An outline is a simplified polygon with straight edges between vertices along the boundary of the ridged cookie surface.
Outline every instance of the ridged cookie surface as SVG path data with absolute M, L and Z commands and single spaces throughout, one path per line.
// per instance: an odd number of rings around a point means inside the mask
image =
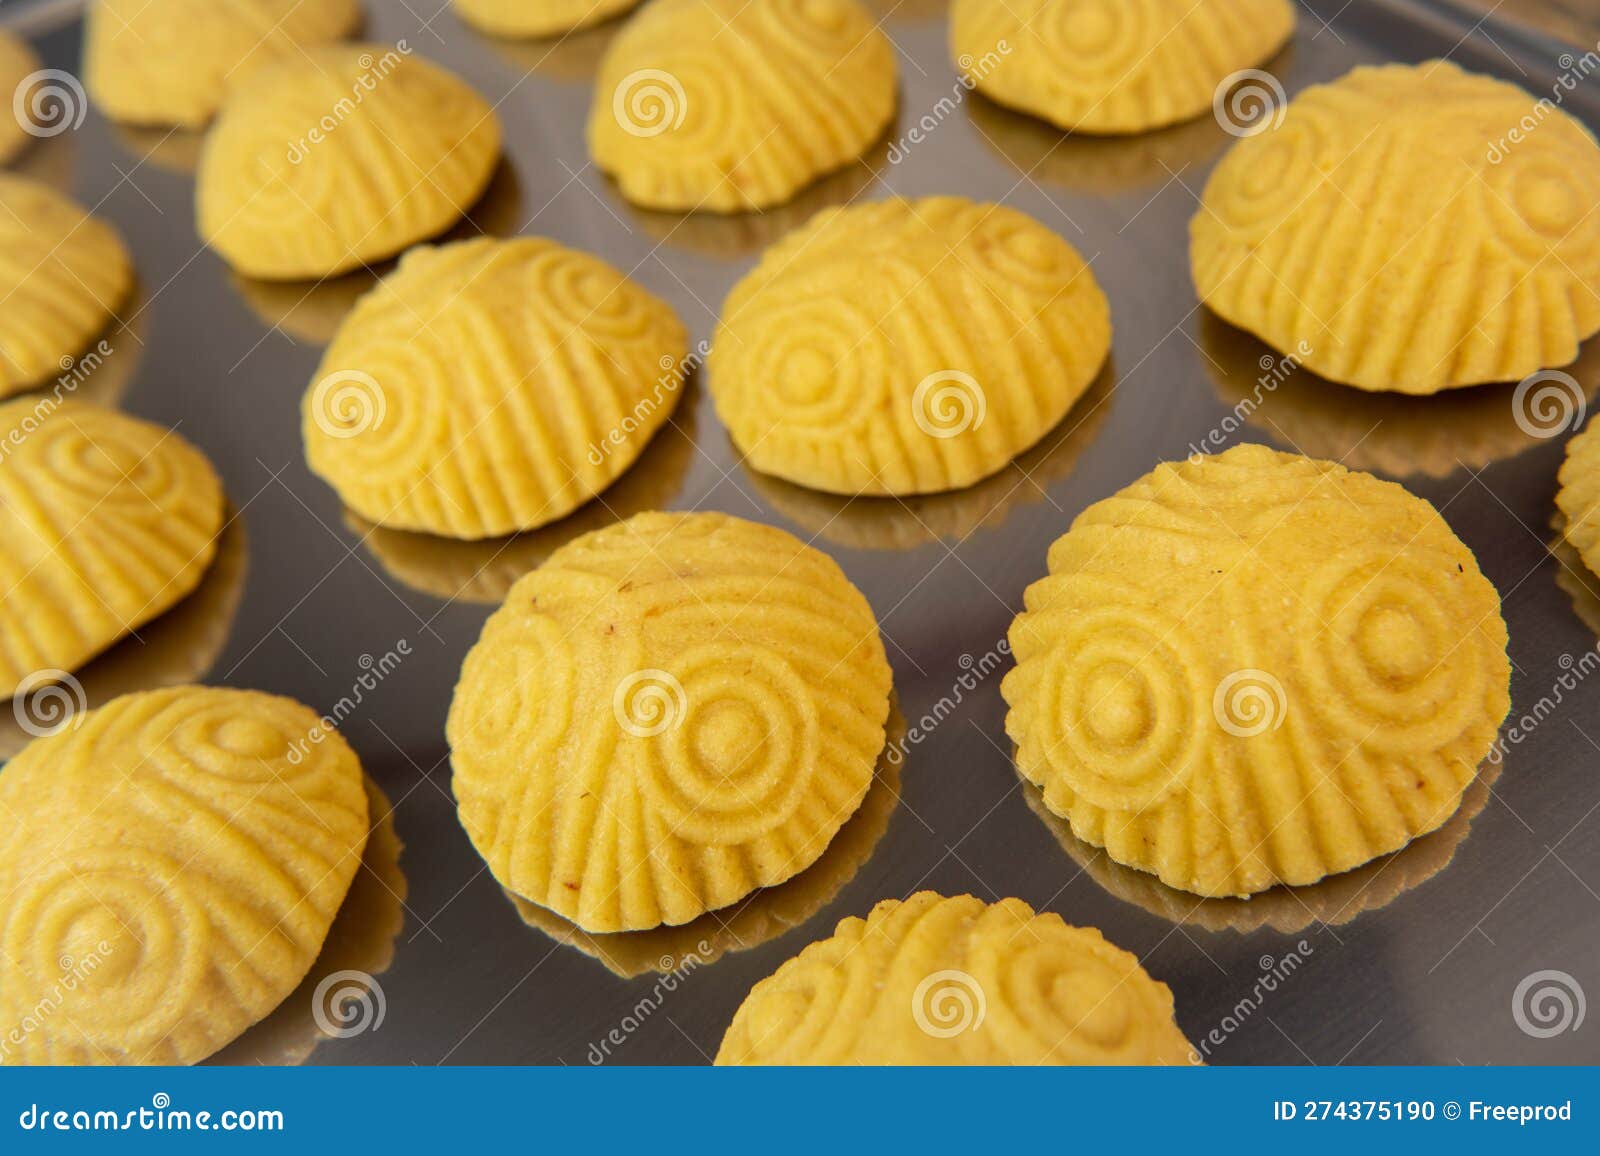
M 0 1024 L 33 1024 L 0 1053 L 7 1064 L 185 1064 L 204 1059 L 272 1010 L 296 986 L 315 958 L 360 860 L 369 826 L 359 760 L 336 732 L 309 743 L 319 719 L 295 701 L 250 691 L 189 687 L 125 696 L 76 718 L 71 728 L 33 743 L 0 774 L 0 892 L 8 896 L 0 924 Z
M 1421 394 L 1485 382 L 1519 380 L 1536 371 L 1574 361 L 1581 341 L 1600 327 L 1600 148 L 1585 126 L 1558 108 L 1545 108 L 1523 89 L 1435 61 L 1416 66 L 1365 67 L 1296 95 L 1279 126 L 1237 142 L 1213 172 L 1190 228 L 1190 261 L 1199 296 L 1214 312 L 1284 352 L 1307 347 L 1304 365 L 1326 378 L 1359 388 Z
M 1156 470 L 1085 511 L 1049 550 L 1049 576 L 1031 585 L 1009 636 L 1017 665 L 1001 684 L 1019 767 L 1077 836 L 1176 888 L 1207 896 L 1248 895 L 1279 883 L 1306 884 L 1369 861 L 1444 823 L 1455 811 L 1509 708 L 1507 636 L 1497 593 L 1433 506 L 1390 483 L 1328 463 L 1247 445 Z
M 608 486 L 628 468 L 677 405 L 688 335 L 670 307 L 597 258 L 540 238 L 480 239 L 414 250 L 350 313 L 329 349 L 304 400 L 304 434 L 310 467 L 334 486 L 347 506 L 373 523 L 473 540 L 533 528 L 559 519 Z
M 1045 436 L 1089 386 L 1111 349 L 1109 306 L 1086 262 L 1058 235 L 1014 209 L 949 197 L 879 202 L 824 212 L 773 248 L 727 297 L 708 364 L 709 385 L 719 414 L 753 468 L 820 490 L 850 494 L 914 494 L 957 489 L 992 474 Z
M 1017 898 L 987 904 L 971 896 L 948 898 L 925 890 L 906 899 L 881 901 L 865 919 L 845 918 L 829 938 L 813 943 L 753 988 L 735 1015 L 716 1058 L 716 1064 L 1093 1065 L 1188 1064 L 1194 1051 L 1175 1023 L 1171 991 L 1144 971 L 1135 956 L 1108 943 L 1098 930 L 1072 927 L 1054 913 L 1038 913 Z
M 819 177 L 855 161 L 885 130 L 895 110 L 895 66 L 891 44 L 856 0 L 654 0 L 621 29 L 602 60 L 588 126 L 589 149 L 598 167 L 615 177 L 628 200 L 649 208 L 735 212 L 781 204 Z
M 1577 551 L 1586 567 L 1594 574 L 1600 575 L 1600 426 L 1592 422 L 1583 431 L 1569 440 L 1565 449 L 1565 459 L 1558 475 L 1559 485 L 1556 503 L 1561 516 L 1558 521 L 1563 539 Z
M 1064 129 L 1107 134 L 1135 133 L 1197 117 L 1213 108 L 1218 89 L 1232 74 L 1264 63 L 1288 40 L 1296 21 L 1291 0 L 954 0 L 951 9 L 951 51 L 966 82 L 997 102 L 1046 119 Z
M 173 432 L 110 410 L 69 400 L 43 411 L 26 397 L 0 405 L 0 590 L 0 692 L 9 698 L 47 673 L 67 673 L 175 604 L 197 586 L 215 555 L 225 507 L 220 484 L 207 458 Z
M 303 47 L 339 40 L 353 33 L 362 18 L 357 0 L 94 0 L 87 10 L 83 74 L 91 96 L 109 118 L 132 124 L 202 127 L 217 112 L 228 86 L 253 68 L 270 61 L 295 57 Z
M 241 274 L 268 279 L 322 278 L 384 259 L 447 229 L 485 190 L 500 154 L 501 130 L 491 106 L 465 82 L 434 64 L 393 46 L 351 44 L 305 49 L 252 71 L 233 87 L 206 141 L 198 177 L 197 204 L 199 234 Z
M 634 7 L 640 0 L 453 0 L 453 6 L 462 19 L 481 30 L 496 36 L 517 38 L 547 37 L 587 27 Z
M 72 369 L 72 361 L 107 325 L 132 288 L 133 272 L 128 254 L 114 229 L 45 185 L 19 177 L 0 175 L 0 299 L 6 303 L 0 311 L 0 398 L 34 386 Z
M 576 539 L 517 584 L 465 660 L 447 724 L 460 821 L 502 885 L 596 933 L 682 923 L 788 878 L 814 863 L 866 794 L 885 735 L 891 677 L 872 610 L 832 560 L 781 531 L 719 514 L 649 514 Z

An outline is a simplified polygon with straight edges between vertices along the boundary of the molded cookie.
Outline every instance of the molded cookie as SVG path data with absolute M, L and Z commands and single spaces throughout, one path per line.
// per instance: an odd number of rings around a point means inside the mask
M 1543 107 L 1520 88 L 1436 61 L 1417 66 L 1363 67 L 1330 84 L 1309 88 L 1290 102 L 1280 126 L 1238 142 L 1215 168 L 1190 229 L 1191 268 L 1200 297 L 1213 311 L 1283 352 L 1306 346 L 1305 365 L 1326 378 L 1358 388 L 1420 394 L 1486 382 L 1519 380 L 1536 371 L 1575 360 L 1582 340 L 1600 326 L 1600 147 L 1586 128 L 1560 109 Z
M 1135 956 L 1108 943 L 1098 930 L 1069 926 L 1055 913 L 1038 913 L 1017 898 L 987 904 L 971 896 L 947 898 L 926 890 L 904 901 L 882 900 L 867 917 L 841 920 L 832 937 L 813 943 L 753 988 L 736 1013 L 716 1058 L 716 1064 L 1105 1065 L 1194 1063 L 1194 1051 L 1175 1023 L 1171 990 L 1145 973 Z
M 633 8 L 639 0 L 453 0 L 453 7 L 464 21 L 491 35 L 512 38 L 548 37 L 590 26 Z
M 303 427 L 309 464 L 358 515 L 382 525 L 472 540 L 538 527 L 561 518 L 604 489 L 627 469 L 676 406 L 689 338 L 671 308 L 596 258 L 540 238 L 482 239 L 415 249 L 359 303 L 341 327 L 305 397 Z
M 0 101 L 10 98 L 10 109 L 0 102 L 0 164 L 7 163 L 23 151 L 33 138 L 27 119 L 30 112 L 25 102 L 22 108 L 23 117 L 18 117 L 17 98 L 23 83 L 43 66 L 28 43 L 6 29 L 0 29 Z M 23 93 L 24 102 L 30 94 Z
M 84 79 L 95 101 L 109 118 L 129 124 L 201 127 L 216 113 L 230 84 L 258 65 L 299 56 L 301 49 L 342 39 L 354 33 L 362 16 L 355 0 L 94 0 L 86 15 Z
M 781 531 L 720 514 L 643 514 L 571 542 L 516 585 L 464 662 L 447 723 L 460 819 L 500 884 L 596 933 L 680 924 L 794 876 L 815 861 L 865 797 L 885 736 L 891 677 L 872 610 L 832 560 Z
M 178 602 L 198 585 L 215 554 L 225 506 L 219 481 L 204 455 L 169 430 L 85 403 L 65 400 L 43 415 L 30 399 L 0 404 L 0 586 L 7 594 L 0 606 L 0 692 L 9 698 L 42 674 L 69 672 Z
M 240 273 L 266 279 L 322 278 L 387 258 L 448 228 L 486 190 L 500 153 L 501 129 L 490 105 L 461 79 L 401 48 L 355 44 L 308 49 L 256 69 L 234 86 L 206 140 L 198 178 L 197 203 L 199 234 Z
M 0 775 L 0 808 L 9 818 L 0 834 L 0 892 L 8 896 L 0 926 L 0 1022 L 28 1027 L 0 1055 L 6 1062 L 62 1064 L 185 1064 L 204 1059 L 275 1008 L 298 984 L 317 955 L 360 860 L 369 825 L 359 760 L 336 732 L 321 732 L 316 714 L 295 701 L 250 691 L 187 687 L 126 696 L 76 718 L 70 728 L 32 743 Z M 39 1015 L 40 1001 L 53 1001 L 49 1014 Z
M 1600 575 L 1600 425 L 1592 421 L 1585 429 L 1567 442 L 1564 460 L 1558 475 L 1559 487 L 1555 500 L 1560 514 L 1558 521 L 1561 536 L 1581 557 L 1584 564 L 1593 574 Z
M 0 398 L 25 390 L 72 369 L 75 358 L 102 332 L 132 288 L 133 272 L 128 254 L 114 229 L 45 185 L 0 173 L 0 298 L 6 305 L 0 312 Z
M 1107 300 L 1079 254 L 1056 234 L 1014 209 L 947 197 L 879 202 L 824 212 L 768 252 L 728 297 L 708 361 L 709 385 L 720 416 L 753 468 L 820 490 L 848 494 L 915 494 L 958 489 L 996 472 L 1047 434 L 1090 385 L 1110 350 L 1111 326 Z
M 735 212 L 781 204 L 817 178 L 855 161 L 884 132 L 894 112 L 896 75 L 892 47 L 856 0 L 654 0 L 621 29 L 602 61 L 588 124 L 589 148 L 598 167 L 615 177 L 625 198 L 639 205 L 657 209 Z
M 950 49 L 966 82 L 998 103 L 1041 117 L 1064 129 L 1107 134 L 1136 133 L 1195 118 L 1212 109 L 1220 87 L 1236 72 L 1258 66 L 1273 56 L 1290 37 L 1296 20 L 1289 0 L 956 0 L 951 7 Z
M 1307 884 L 1396 850 L 1448 820 L 1490 749 L 1509 707 L 1507 637 L 1496 591 L 1434 508 L 1396 485 L 1333 464 L 1247 445 L 1158 469 L 1084 512 L 1049 550 L 1049 576 L 1033 584 L 1008 637 L 1018 666 L 1001 683 L 1019 768 L 1079 837 L 1176 888 L 1207 896 L 1245 895 L 1282 883 Z

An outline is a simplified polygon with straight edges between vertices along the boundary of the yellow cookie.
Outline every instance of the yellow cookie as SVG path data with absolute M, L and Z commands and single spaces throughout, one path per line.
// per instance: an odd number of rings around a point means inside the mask
M 604 489 L 628 468 L 676 405 L 689 338 L 671 308 L 596 258 L 540 238 L 480 239 L 409 251 L 396 271 L 360 300 L 332 343 L 303 402 L 307 461 L 358 515 L 385 526 L 473 540 L 533 528 L 559 519 Z
M 295 701 L 250 691 L 187 687 L 125 696 L 75 718 L 72 727 L 33 743 L 0 774 L 0 893 L 8 896 L 0 922 L 0 1059 L 13 1064 L 186 1064 L 204 1059 L 271 1011 L 298 983 L 314 960 L 360 861 L 369 821 L 359 761 L 339 735 L 319 730 L 316 714 Z
M 1108 943 L 1098 930 L 1069 926 L 1055 913 L 1038 913 L 1017 898 L 988 904 L 969 895 L 949 899 L 925 890 L 904 901 L 882 900 L 867 917 L 842 920 L 831 937 L 814 943 L 755 986 L 739 1008 L 717 1054 L 716 1064 L 1069 1065 L 1189 1064 L 1197 1059 L 1175 1021 L 1171 990 L 1145 973 L 1135 956 Z
M 500 154 L 501 130 L 492 108 L 462 80 L 400 47 L 358 45 L 318 46 L 256 69 L 233 87 L 205 143 L 196 190 L 199 234 L 241 274 L 268 279 L 323 278 L 384 259 L 447 229 L 486 189 Z
M 130 124 L 202 127 L 217 112 L 228 86 L 262 63 L 298 57 L 303 48 L 341 39 L 354 33 L 362 15 L 355 0 L 93 0 L 86 13 L 84 79 L 96 103 L 110 119 Z
M 1103 134 L 1137 133 L 1194 118 L 1212 110 L 1220 88 L 1239 72 L 1259 65 L 1274 55 L 1290 37 L 1296 21 L 1291 0 L 954 0 L 950 13 L 950 48 L 965 82 L 996 102 L 1043 118 L 1064 129 Z
M 496 36 L 517 38 L 548 37 L 590 26 L 635 7 L 639 0 L 453 0 L 453 6 L 462 19 L 483 31 Z
M 885 130 L 894 113 L 896 76 L 891 44 L 856 0 L 655 0 L 622 28 L 602 60 L 588 125 L 589 148 L 598 168 L 614 176 L 629 201 L 649 208 L 735 212 L 782 204 L 816 179 L 855 161 Z
M 1283 352 L 1305 347 L 1304 365 L 1328 379 L 1359 388 L 1422 394 L 1479 383 L 1516 380 L 1577 358 L 1580 341 L 1600 329 L 1600 147 L 1583 124 L 1516 87 L 1436 60 L 1419 66 L 1360 67 L 1335 82 L 1307 89 L 1290 102 L 1280 126 L 1238 142 L 1213 171 L 1190 229 L 1191 268 L 1200 297 L 1213 311 Z
M 891 677 L 872 610 L 832 560 L 781 531 L 719 514 L 653 513 L 578 538 L 517 584 L 465 660 L 446 724 L 461 822 L 500 884 L 596 933 L 680 924 L 790 878 L 817 860 L 867 792 L 885 736 Z
M 0 405 L 0 590 L 0 693 L 10 697 L 72 670 L 178 602 L 198 585 L 215 553 L 225 505 L 219 481 L 205 457 L 173 432 L 99 407 L 72 401 L 53 403 L 19 399 Z
M 1090 385 L 1110 350 L 1111 328 L 1108 304 L 1088 267 L 1071 246 L 1033 219 L 1003 206 L 940 197 L 882 202 L 826 211 L 769 251 L 728 297 L 708 362 L 708 382 L 720 416 L 753 468 L 820 490 L 849 494 L 904 495 L 958 489 L 996 472 L 1047 434 Z
M 1558 478 L 1560 487 L 1555 498 L 1560 515 L 1558 522 L 1562 538 L 1576 550 L 1589 570 L 1600 576 L 1600 424 L 1591 422 L 1583 431 L 1568 441 Z
M 1083 513 L 1049 551 L 1050 576 L 1033 584 L 1008 637 L 1018 665 L 1001 684 L 1020 770 L 1077 836 L 1176 888 L 1207 896 L 1244 895 L 1282 883 L 1307 884 L 1393 851 L 1445 822 L 1456 810 L 1509 709 L 1507 635 L 1497 593 L 1434 507 L 1398 486 L 1333 464 L 1244 444 L 1217 456 L 1164 465 Z
M 10 110 L 0 103 L 0 163 L 7 163 L 23 151 L 36 134 L 26 102 L 31 94 L 22 90 L 28 78 L 41 69 L 41 62 L 28 43 L 5 29 L 0 29 L 0 102 L 10 101 Z M 25 103 L 19 111 L 17 103 L 19 91 Z
M 0 397 L 8 396 L 72 370 L 74 360 L 107 325 L 132 288 L 133 273 L 127 250 L 113 228 L 46 186 L 20 177 L 0 175 L 0 299 L 6 304 L 0 311 Z

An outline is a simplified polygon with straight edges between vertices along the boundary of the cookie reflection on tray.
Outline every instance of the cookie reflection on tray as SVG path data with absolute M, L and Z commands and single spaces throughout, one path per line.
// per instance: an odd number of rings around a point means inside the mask
M 963 490 L 904 497 L 847 497 L 809 489 L 762 473 L 741 462 L 755 490 L 780 513 L 811 536 L 851 549 L 910 550 L 941 541 L 957 542 L 980 528 L 1000 526 L 1016 508 L 1047 500 L 1046 489 L 1071 475 L 1084 449 L 1092 442 L 1108 414 L 1115 381 L 1115 364 L 1110 357 L 1095 380 L 1057 425 L 1035 446 L 996 473 Z
M 611 41 L 627 20 L 629 12 L 592 26 L 553 37 L 522 39 L 510 39 L 481 34 L 481 38 L 498 55 L 524 74 L 535 73 L 557 81 L 578 84 L 590 84 L 597 74 L 600 62 Z
M 202 131 L 174 126 L 162 127 L 113 124 L 113 131 L 120 145 L 128 152 L 139 158 L 139 164 L 149 163 L 161 169 L 181 175 L 192 175 L 197 171 L 204 138 Z
M 1515 383 L 1475 386 L 1424 397 L 1370 392 L 1329 382 L 1278 354 L 1263 342 L 1202 309 L 1199 327 L 1200 348 L 1219 399 L 1234 412 L 1222 423 L 1250 425 L 1279 445 L 1314 458 L 1337 461 L 1350 468 L 1402 478 L 1420 475 L 1443 478 L 1459 469 L 1478 469 L 1546 442 L 1549 436 L 1525 404 L 1517 405 Z M 1585 342 L 1577 362 L 1563 369 L 1592 400 L 1600 373 L 1600 341 Z
M 317 958 L 301 984 L 270 1014 L 209 1060 L 222 1065 L 300 1065 L 320 1043 L 342 1033 L 353 1034 L 378 1027 L 385 1010 L 385 996 L 376 979 L 392 965 L 395 941 L 404 924 L 407 883 L 399 863 L 403 847 L 396 828 L 393 805 L 373 779 L 364 779 L 373 823 L 360 865 Z
M 710 912 L 685 924 L 632 932 L 588 933 L 568 920 L 513 893 L 505 892 L 525 924 L 595 959 L 617 975 L 628 979 L 650 972 L 680 972 L 714 962 L 726 954 L 756 948 L 808 922 L 827 906 L 861 869 L 881 841 L 900 798 L 902 759 L 889 757 L 889 752 L 901 750 L 906 724 L 892 695 L 884 750 L 861 806 L 842 826 L 819 858 L 804 870 L 783 883 L 755 892 L 733 906 Z
M 1600 578 L 1589 570 L 1580 553 L 1564 536 L 1565 520 L 1558 512 L 1552 520 L 1554 534 L 1548 548 L 1557 566 L 1555 579 L 1558 587 L 1568 595 L 1575 614 L 1590 632 L 1600 639 Z
M 1451 818 L 1434 831 L 1415 839 L 1402 849 L 1351 870 L 1302 887 L 1278 886 L 1248 898 L 1204 898 L 1166 886 L 1156 876 L 1111 861 L 1102 848 L 1075 837 L 1066 821 L 1049 810 L 1038 787 L 1024 780 L 1021 785 L 1024 800 L 1074 862 L 1107 892 L 1158 917 L 1174 923 L 1216 931 L 1253 932 L 1265 928 L 1293 935 L 1313 925 L 1343 925 L 1364 912 L 1378 910 L 1439 873 L 1449 864 L 1477 814 L 1485 807 L 1502 766 L 1497 762 L 1485 761 Z

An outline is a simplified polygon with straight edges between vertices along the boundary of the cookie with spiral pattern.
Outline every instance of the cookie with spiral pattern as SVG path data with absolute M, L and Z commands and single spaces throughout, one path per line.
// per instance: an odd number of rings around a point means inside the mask
M 303 48 L 339 41 L 355 32 L 362 18 L 357 0 L 110 0 L 96 0 L 88 6 L 85 25 L 84 78 L 89 93 L 107 117 L 127 124 L 202 127 L 217 113 L 230 84 L 260 64 L 297 57 Z
M 233 86 L 206 140 L 197 183 L 198 232 L 240 274 L 270 280 L 324 278 L 384 259 L 448 229 L 486 190 L 501 152 L 501 130 L 493 109 L 473 88 L 449 72 L 402 49 L 375 43 L 313 47 L 254 69 Z
M 68 728 L 32 743 L 0 775 L 0 808 L 9 818 L 0 833 L 0 892 L 8 897 L 0 928 L 0 1019 L 9 1046 L 0 1050 L 6 1064 L 185 1064 L 203 1060 L 273 1010 L 299 982 L 316 957 L 360 861 L 369 826 L 360 763 L 343 739 L 298 702 L 253 691 L 184 687 L 125 696 L 76 717 Z
M 954 0 L 950 14 L 950 47 L 964 82 L 998 103 L 1037 116 L 1067 130 L 1099 134 L 1134 134 L 1198 117 L 1212 109 L 1219 90 L 1235 73 L 1264 64 L 1289 40 L 1296 21 L 1291 0 L 1020 0 Z
M 593 256 L 538 237 L 504 240 L 484 238 L 409 251 L 396 270 L 363 298 L 342 325 L 303 400 L 303 431 L 309 464 L 357 514 L 374 523 L 461 539 L 479 539 L 547 525 L 577 508 L 623 474 L 673 412 L 679 396 L 689 338 L 672 308 Z
M 782 204 L 816 179 L 856 161 L 884 133 L 894 113 L 896 76 L 892 46 L 857 0 L 655 0 L 622 28 L 602 59 L 588 124 L 589 148 L 596 165 L 616 179 L 625 198 L 643 207 L 679 211 L 740 212 Z
M 1421 394 L 1487 382 L 1516 381 L 1544 368 L 1568 364 L 1578 356 L 1580 342 L 1600 329 L 1600 147 L 1579 120 L 1509 84 L 1436 60 L 1416 66 L 1363 67 L 1295 96 L 1278 126 L 1237 142 L 1213 172 L 1190 228 L 1190 264 L 1200 298 L 1212 311 L 1283 352 L 1306 347 L 1305 366 L 1331 380 L 1360 389 Z
M 735 443 L 753 468 L 817 490 L 846 494 L 906 495 L 959 489 L 998 471 L 1045 436 L 1093 382 L 1111 347 L 1109 306 L 1089 267 L 1069 244 L 1036 221 L 1010 208 L 949 197 L 879 202 L 825 211 L 769 251 L 727 298 L 707 366 L 710 391 Z
M 0 298 L 6 305 L 0 312 L 0 398 L 25 390 L 72 370 L 75 358 L 106 328 L 133 288 L 133 270 L 127 250 L 114 228 L 47 186 L 21 177 L 0 174 Z
M 1600 426 L 1592 421 L 1583 431 L 1569 440 L 1558 476 L 1559 488 L 1555 499 L 1559 515 L 1557 522 L 1562 539 L 1575 550 L 1592 573 L 1600 576 Z
M 1246 896 L 1280 883 L 1305 885 L 1394 851 L 1451 818 L 1510 708 L 1507 636 L 1497 593 L 1464 545 L 1430 504 L 1394 484 L 1333 464 L 1244 444 L 1219 455 L 1166 464 L 1083 512 L 1048 551 L 1049 576 L 1031 585 L 1008 636 L 1017 664 L 1001 683 L 1019 768 L 1078 837 L 1174 887 L 1203 896 Z
M 197 587 L 215 555 L 225 510 L 219 479 L 204 455 L 172 431 L 96 406 L 67 399 L 42 416 L 31 399 L 15 399 L 0 406 L 0 584 L 7 594 L 0 606 L 0 691 L 8 697 L 29 691 L 75 669 L 119 639 L 162 614 Z
M 633 8 L 639 0 L 453 0 L 453 8 L 463 20 L 480 30 L 495 36 L 510 38 L 549 37 L 588 27 Z
M 1198 1061 L 1175 1021 L 1171 990 L 1145 973 L 1135 956 L 1109 943 L 1097 929 L 1070 926 L 1054 913 L 1038 913 L 1017 898 L 988 904 L 969 895 L 948 898 L 926 890 L 903 900 L 883 900 L 866 917 L 841 920 L 832 936 L 811 944 L 752 989 L 734 1016 L 715 1060 L 718 1065 L 800 1064 L 981 1065 L 1167 1065 Z
M 891 678 L 873 610 L 831 559 L 780 530 L 723 515 L 649 513 L 576 539 L 515 585 L 464 662 L 446 724 L 460 820 L 501 885 L 595 933 L 680 924 L 792 877 L 817 860 L 866 794 L 885 738 Z

